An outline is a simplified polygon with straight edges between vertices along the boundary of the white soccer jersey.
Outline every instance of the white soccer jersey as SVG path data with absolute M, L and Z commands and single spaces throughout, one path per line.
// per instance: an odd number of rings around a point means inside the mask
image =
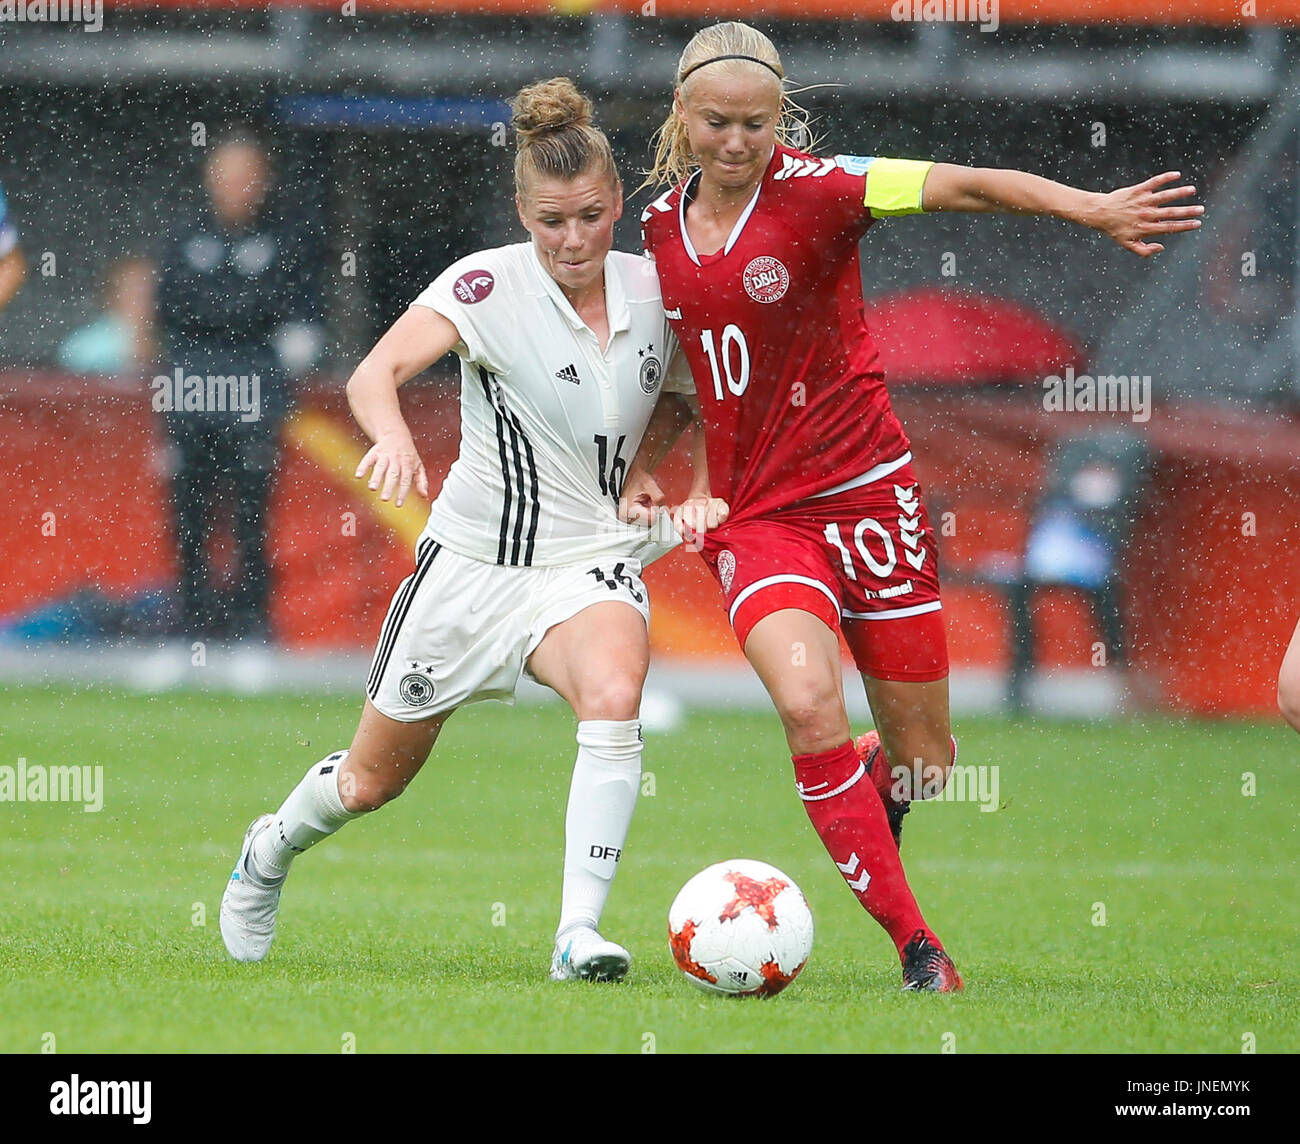
M 424 534 L 459 554 L 500 565 L 552 566 L 608 556 L 628 556 L 647 564 L 675 545 L 652 540 L 646 529 L 620 524 L 616 505 L 627 467 L 638 448 L 660 390 L 694 393 L 689 369 L 665 317 L 653 262 L 639 256 L 611 251 L 604 267 L 610 338 L 605 351 L 539 261 L 531 241 L 476 253 L 450 266 L 414 302 L 447 316 L 461 334 L 461 450 L 432 506 Z

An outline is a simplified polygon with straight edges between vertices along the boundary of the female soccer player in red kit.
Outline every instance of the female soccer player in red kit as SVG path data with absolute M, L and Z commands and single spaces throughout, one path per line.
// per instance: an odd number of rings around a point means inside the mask
M 1093 227 L 1141 256 L 1163 249 L 1151 237 L 1196 228 L 1202 208 L 1178 203 L 1195 192 L 1171 172 L 1108 194 L 1087 192 L 1018 171 L 844 155 L 816 157 L 786 144 L 792 121 L 779 55 L 767 37 L 742 23 L 706 27 L 691 40 L 678 62 L 672 115 L 660 130 L 651 183 L 672 185 L 643 214 L 644 249 L 656 260 L 665 310 L 692 367 L 705 431 L 711 492 L 730 506 L 730 516 L 703 538 L 702 554 L 721 586 L 737 638 L 777 707 L 792 752 L 797 789 L 815 828 L 852 890 L 895 942 L 903 967 L 904 988 L 945 992 L 962 988 L 958 971 L 918 909 L 898 856 L 899 830 L 911 798 L 937 795 L 945 783 L 957 750 L 949 726 L 947 650 L 938 587 L 936 546 L 911 463 L 908 439 L 892 410 L 863 313 L 858 241 L 876 219 L 892 215 L 939 211 L 1048 213 Z M 841 630 L 862 676 L 877 730 L 853 742 L 844 701 L 839 649 Z M 646 520 L 662 501 L 645 451 L 625 482 L 623 514 Z

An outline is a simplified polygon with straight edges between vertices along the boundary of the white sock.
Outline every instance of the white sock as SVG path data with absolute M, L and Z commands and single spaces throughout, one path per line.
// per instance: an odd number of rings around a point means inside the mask
M 344 809 L 338 790 L 338 772 L 348 753 L 345 749 L 332 754 L 312 766 L 279 808 L 271 825 L 255 838 L 250 850 L 253 873 L 264 880 L 273 881 L 284 877 L 295 857 L 364 812 L 349 812 Z
M 565 851 L 561 915 L 556 935 L 580 926 L 596 929 L 613 880 L 639 792 L 642 746 L 639 720 L 617 721 L 580 721 L 577 730 L 578 750 L 572 778 L 565 823 Z

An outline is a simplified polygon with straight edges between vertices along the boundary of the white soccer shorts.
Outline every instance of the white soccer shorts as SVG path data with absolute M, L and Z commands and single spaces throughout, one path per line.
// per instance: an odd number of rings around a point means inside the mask
M 548 567 L 500 566 L 462 556 L 425 537 L 417 545 L 416 569 L 396 591 L 382 629 L 365 688 L 372 703 L 382 714 L 401 722 L 417 722 L 468 703 L 494 698 L 512 704 L 527 661 L 548 630 L 595 603 L 614 601 L 630 604 L 649 622 L 648 594 L 637 559 L 598 558 L 579 564 Z

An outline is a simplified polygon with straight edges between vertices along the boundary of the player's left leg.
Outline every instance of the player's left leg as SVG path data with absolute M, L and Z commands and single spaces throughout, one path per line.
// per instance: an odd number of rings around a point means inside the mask
M 626 974 L 631 961 L 627 950 L 600 937 L 598 926 L 622 852 L 639 791 L 642 745 L 638 713 L 649 660 L 648 633 L 643 613 L 625 603 L 611 601 L 593 604 L 549 628 L 528 660 L 529 673 L 563 697 L 577 716 L 577 750 L 566 814 L 562 904 L 551 971 L 552 979 L 619 980 Z
M 450 709 L 417 722 L 399 722 L 381 713 L 367 698 L 350 748 L 332 753 L 312 766 L 274 814 L 261 814 L 249 827 L 221 902 L 220 928 L 227 951 L 239 961 L 259 961 L 267 955 L 274 937 L 281 890 L 295 859 L 363 814 L 379 808 L 402 793 L 427 760 Z
M 957 748 L 951 734 L 947 677 L 930 682 L 906 682 L 875 678 L 863 672 L 862 676 L 876 730 L 858 738 L 859 753 L 870 766 L 871 776 L 887 808 L 938 796 L 946 787 Z
M 912 800 L 936 797 L 946 786 L 956 752 L 950 726 L 946 632 L 934 568 L 932 535 L 921 533 L 922 556 L 920 569 L 905 564 L 907 593 L 896 593 L 896 582 L 903 572 L 895 566 L 890 578 L 872 582 L 870 591 L 860 594 L 843 622 L 843 633 L 864 683 L 876 730 L 857 738 L 856 747 L 887 810 L 896 841 L 901 838 L 902 816 L 907 813 Z
M 1278 680 L 1278 706 L 1282 715 L 1293 728 L 1300 732 L 1300 623 L 1298 623 L 1284 657 Z

